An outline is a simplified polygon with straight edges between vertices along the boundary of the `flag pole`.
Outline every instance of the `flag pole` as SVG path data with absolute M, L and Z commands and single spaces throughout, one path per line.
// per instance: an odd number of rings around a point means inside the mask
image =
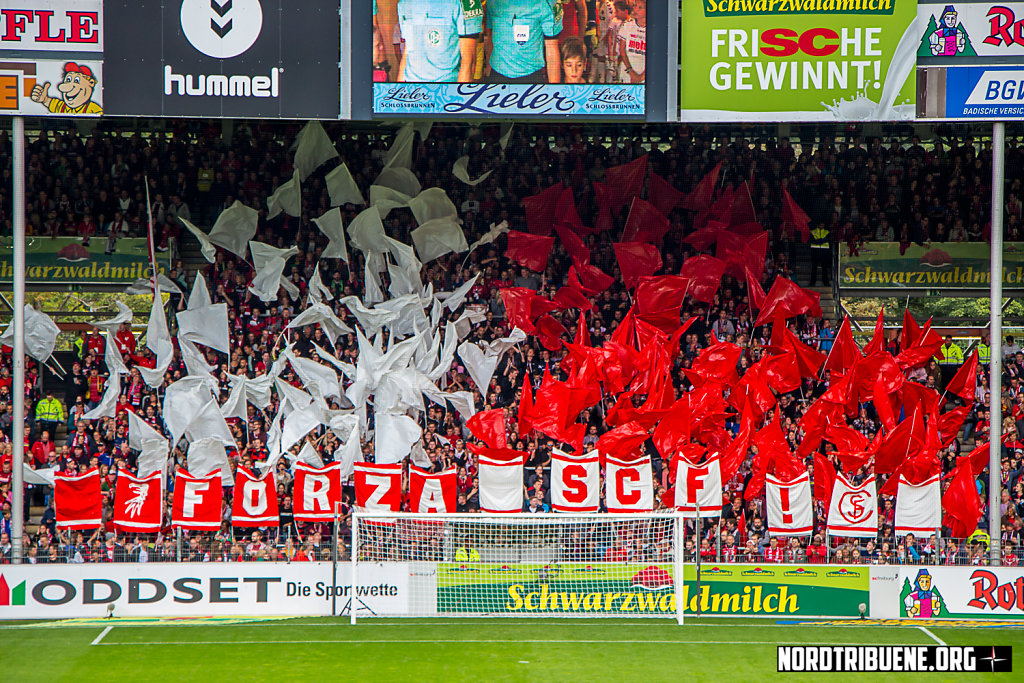
M 701 616 L 701 567 L 700 536 L 699 531 L 695 534 L 698 540 L 695 544 L 696 564 L 696 610 L 698 618 Z M 695 526 L 695 530 L 699 530 L 701 521 L 699 501 L 695 501 L 696 513 Z
M 13 564 L 20 564 L 23 558 L 25 513 L 24 506 L 24 473 L 25 429 L 25 275 L 26 264 L 25 241 L 26 231 L 25 208 L 25 171 L 24 120 L 22 116 L 15 116 L 12 123 L 13 165 L 13 299 L 13 319 L 14 337 L 12 353 L 13 357 L 13 376 L 12 383 L 13 405 L 12 438 L 13 443 L 12 464 L 12 495 L 11 554 Z
M 1002 405 L 1001 377 L 1002 303 L 1004 181 L 1005 123 L 995 122 L 992 129 L 991 249 L 990 306 L 991 339 L 999 352 L 990 353 L 990 406 L 992 418 L 990 424 L 988 495 L 989 512 L 990 564 L 996 566 L 1001 565 L 1001 544 L 1000 471 L 1001 449 Z

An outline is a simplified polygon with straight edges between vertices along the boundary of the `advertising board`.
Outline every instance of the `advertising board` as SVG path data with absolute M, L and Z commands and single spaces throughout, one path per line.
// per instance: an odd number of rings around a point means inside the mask
M 647 0 L 633 0 L 626 11 L 609 2 L 589 3 L 568 0 L 373 0 L 373 113 L 381 115 L 429 114 L 464 118 L 491 115 L 510 117 L 593 116 L 644 116 L 647 42 Z M 585 16 L 596 7 L 597 17 Z
M 958 618 L 1024 619 L 1024 574 L 1019 567 L 985 567 L 962 566 L 958 567 L 899 567 L 899 617 L 907 619 Z
M 985 242 L 959 243 L 952 242 L 934 243 L 927 247 L 917 244 L 903 246 L 898 242 L 871 242 L 861 245 L 856 255 L 850 255 L 846 249 L 841 250 L 839 271 L 840 287 L 844 289 L 894 289 L 905 290 L 938 289 L 989 290 L 991 277 L 990 246 Z M 1005 242 L 1003 254 L 1003 284 L 1006 289 L 1019 290 L 1024 288 L 1024 242 Z
M 1024 38 L 1021 31 L 1024 26 L 1024 2 L 975 2 L 951 3 L 946 0 L 920 0 L 918 4 L 919 25 L 922 31 L 917 57 L 919 66 L 971 64 L 991 65 L 1013 63 L 1024 63 Z
M 150 264 L 147 238 L 122 238 L 117 241 L 117 250 L 112 254 L 105 254 L 106 239 L 96 239 L 84 246 L 81 239 L 68 237 L 51 238 L 34 236 L 26 238 L 26 283 L 65 286 L 69 284 L 129 284 L 138 279 L 147 277 Z M 0 237 L 0 283 L 13 281 L 13 249 L 10 237 Z M 169 261 L 165 258 L 161 264 L 158 258 L 158 266 L 162 271 Z
M 0 569 L 0 619 L 37 619 L 99 617 L 106 616 L 108 604 L 114 604 L 114 615 L 122 617 L 256 615 L 303 616 L 330 615 L 332 606 L 332 590 L 336 591 L 339 612 L 349 604 L 351 565 L 339 563 L 337 582 L 332 584 L 332 565 L 328 562 L 297 562 L 293 563 L 226 563 L 6 565 Z M 403 564 L 366 564 L 358 566 L 362 584 L 357 586 L 357 610 L 372 614 L 408 614 L 408 567 Z
M 916 3 L 912 0 L 697 0 L 682 3 L 680 115 L 683 121 L 817 121 L 912 120 L 915 115 L 915 63 L 921 35 L 917 25 Z

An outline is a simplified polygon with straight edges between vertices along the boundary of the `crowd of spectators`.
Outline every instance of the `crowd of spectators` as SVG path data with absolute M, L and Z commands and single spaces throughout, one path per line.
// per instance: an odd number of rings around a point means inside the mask
M 644 127 L 634 137 L 570 126 L 517 126 L 503 150 L 499 127 L 436 126 L 416 139 L 412 168 L 424 188 L 443 187 L 457 207 L 469 243 L 498 221 L 526 230 L 521 200 L 561 181 L 573 189 L 583 223 L 592 225 L 597 213 L 591 181 L 604 179 L 605 169 L 649 153 L 649 167 L 680 190 L 689 192 L 713 165 L 723 162 L 722 183 L 748 183 L 758 220 L 771 236 L 762 284 L 766 291 L 777 276 L 787 276 L 803 245 L 783 226 L 779 192 L 785 186 L 818 224 L 849 244 L 872 239 L 959 240 L 983 238 L 989 180 L 987 144 L 967 139 L 948 141 L 823 139 L 798 151 L 785 138 L 756 141 L 716 136 L 714 129 Z M 145 235 L 147 178 L 160 245 L 185 235 L 177 216 L 207 226 L 236 199 L 261 208 L 275 186 L 292 175 L 289 145 L 297 129 L 280 125 L 236 123 L 228 141 L 218 125 L 151 135 L 44 133 L 28 142 L 28 216 L 31 231 L 42 236 Z M 148 388 L 135 368 L 123 382 L 117 416 L 90 423 L 80 417 L 100 401 L 108 375 L 102 345 L 115 342 L 131 367 L 152 362 L 152 355 L 127 324 L 112 339 L 84 332 L 66 382 L 58 385 L 31 362 L 24 389 L 31 410 L 26 426 L 29 463 L 75 472 L 98 466 L 107 498 L 103 526 L 90 534 L 57 531 L 49 489 L 36 486 L 27 498 L 46 510 L 26 549 L 33 561 L 104 561 L 325 559 L 330 553 L 331 523 L 296 524 L 292 517 L 291 472 L 285 459 L 276 466 L 281 526 L 255 531 L 231 527 L 230 488 L 225 495 L 223 528 L 216 534 L 186 533 L 180 546 L 170 525 L 170 489 L 164 530 L 154 538 L 114 533 L 110 506 L 117 470 L 135 467 L 127 436 L 127 409 L 164 432 L 160 391 Z M 202 269 L 214 301 L 228 304 L 232 353 L 206 352 L 217 371 L 223 401 L 228 395 L 227 373 L 254 376 L 267 370 L 281 348 L 281 332 L 305 305 L 306 283 L 317 263 L 335 297 L 364 294 L 362 253 L 352 248 L 351 262 L 319 258 L 328 240 L 311 221 L 331 207 L 323 177 L 328 165 L 302 184 L 303 217 L 268 219 L 262 207 L 256 240 L 300 250 L 284 271 L 302 294 L 294 300 L 281 288 L 277 301 L 266 305 L 246 289 L 254 274 L 251 265 L 222 250 Z M 960 540 L 895 538 L 892 499 L 881 500 L 878 538 L 864 544 L 848 539 L 826 544 L 824 521 L 827 511 L 816 504 L 814 536 L 806 540 L 773 539 L 766 529 L 764 499 L 741 500 L 751 473 L 750 455 L 734 478 L 724 484 L 727 501 L 720 523 L 698 529 L 690 550 L 725 560 L 984 563 L 988 534 Z M 457 358 L 446 377 L 448 389 L 474 392 L 477 409 L 506 408 L 510 446 L 529 452 L 523 477 L 525 512 L 549 511 L 551 438 L 517 433 L 517 408 L 524 376 L 537 388 L 546 367 L 558 378 L 564 351 L 551 353 L 532 336 L 506 355 L 485 393 L 479 390 Z M 421 279 L 449 292 L 479 274 L 467 304 L 485 314 L 469 341 L 491 341 L 509 333 L 499 289 L 515 285 L 550 294 L 564 283 L 572 261 L 557 243 L 544 273 L 533 273 L 507 260 L 502 239 L 468 254 L 449 255 L 426 264 Z M 698 316 L 681 340 L 672 375 L 676 395 L 690 387 L 684 371 L 713 337 L 742 346 L 739 375 L 765 354 L 772 326 L 754 327 L 745 284 L 726 275 L 713 304 L 686 299 L 680 317 Z M 1012 338 L 992 347 L 1005 355 L 1003 390 L 1002 530 L 985 530 L 1015 558 L 1024 539 L 1024 442 L 1024 354 Z M 465 446 L 471 435 L 454 409 L 430 404 L 423 417 L 422 445 L 434 470 L 458 469 L 458 512 L 479 510 L 476 457 Z M 626 217 L 624 211 L 610 231 L 585 237 L 594 264 L 615 278 L 615 285 L 595 298 L 586 322 L 594 346 L 606 340 L 631 307 L 612 247 Z M 365 197 L 383 162 L 393 132 L 354 132 L 327 128 Z M 0 497 L 3 501 L 0 552 L 10 555 L 11 377 L 9 350 L 0 364 Z M 279 407 L 276 396 L 265 413 L 250 404 L 248 421 L 230 420 L 238 448 L 229 452 L 233 468 L 267 460 L 267 422 Z M 985 440 L 990 424 L 987 368 L 979 366 L 977 400 L 960 438 L 939 454 L 946 472 L 968 445 Z M 796 422 L 809 405 L 829 387 L 824 374 L 779 397 L 783 433 L 794 450 L 802 436 Z M 676 208 L 661 250 L 664 273 L 674 273 L 695 250 L 679 239 L 692 229 L 693 213 Z M 799 316 L 790 323 L 800 340 L 827 353 L 835 339 L 836 320 Z M 1019 178 L 1007 186 L 1006 239 L 1020 239 L 1021 189 Z M 408 244 L 415 222 L 409 210 L 394 209 L 383 222 L 388 235 Z M 956 368 L 932 363 L 909 371 L 910 377 L 940 390 Z M 604 417 L 611 404 L 601 403 L 582 414 L 588 446 L 609 428 Z M 658 509 L 670 484 L 669 469 L 649 443 Z M 324 332 L 311 326 L 291 335 L 297 353 L 309 358 Z M 452 163 L 467 154 L 472 175 L 493 171 L 481 185 L 469 186 L 452 177 Z M 881 427 L 869 402 L 849 424 L 871 439 Z M 324 428 L 307 439 L 328 463 L 339 442 Z M 354 334 L 334 340 L 337 357 L 354 363 L 358 352 Z M 192 277 L 181 262 L 169 275 L 187 293 Z M 347 481 L 340 536 L 347 539 L 352 489 Z M 1024 168 L 1024 146 L 1007 151 L 1008 170 Z M 177 354 L 163 386 L 188 374 Z M 171 471 L 185 463 L 184 444 L 173 445 Z M 168 323 L 185 304 L 181 296 L 171 296 Z M 9 221 L 9 199 L 0 194 L 0 220 Z M 342 206 L 346 226 L 362 207 Z M 356 326 L 346 307 L 334 305 L 337 316 Z M 282 378 L 298 386 L 297 376 L 287 367 Z M 373 460 L 373 443 L 363 443 L 364 458 Z M 563 321 L 568 330 L 575 326 L 575 311 Z M 985 501 L 985 474 L 977 479 Z

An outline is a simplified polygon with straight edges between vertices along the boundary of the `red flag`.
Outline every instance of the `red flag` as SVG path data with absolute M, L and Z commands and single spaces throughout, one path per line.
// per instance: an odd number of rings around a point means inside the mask
M 526 216 L 527 228 L 533 235 L 550 235 L 552 231 L 553 221 L 556 215 L 556 209 L 563 187 L 561 183 L 556 183 L 537 194 L 526 197 L 521 200 Z
M 80 475 L 71 475 L 57 472 L 54 481 L 54 505 L 58 529 L 94 529 L 100 527 L 102 522 L 102 503 L 101 482 L 98 469 L 93 468 Z
M 523 233 L 515 230 L 511 230 L 507 233 L 508 241 L 506 255 L 511 261 L 536 272 L 543 272 L 546 268 L 550 253 L 554 243 L 554 237 L 541 237 L 527 233 Z
M 783 277 L 777 277 L 765 298 L 763 305 L 754 326 L 759 326 L 773 319 L 777 310 L 781 311 L 786 319 L 800 314 L 807 313 L 813 317 L 819 317 L 823 314 L 819 303 L 820 295 L 816 292 L 800 288 L 797 284 Z
M 722 454 L 720 460 L 722 483 L 726 484 L 734 477 L 742 464 L 745 460 L 750 446 L 751 432 L 749 425 L 743 425 L 736 436 Z
M 977 379 L 978 355 L 976 349 L 965 363 L 961 366 L 957 372 L 947 385 L 945 391 L 960 397 L 969 405 L 973 404 L 977 385 Z
M 977 529 L 977 525 L 982 513 L 982 507 L 971 465 L 970 458 L 959 458 L 951 476 L 951 481 L 942 498 L 942 506 L 945 513 L 943 520 L 943 525 L 951 529 L 951 535 L 956 538 L 967 538 Z
M 741 185 L 736 188 L 730 220 L 730 225 L 743 225 L 756 224 L 757 220 L 756 213 L 748 181 L 744 181 Z
M 964 458 L 969 459 L 971 466 L 972 473 L 975 477 L 981 475 L 985 469 L 989 465 L 990 455 L 990 442 L 985 442 L 975 447 L 968 455 L 958 459 L 958 462 Z
M 560 241 L 574 263 L 589 264 L 591 256 L 590 251 L 578 234 L 562 224 L 556 224 L 555 229 Z
M 712 170 L 699 181 L 692 191 L 681 200 L 680 204 L 683 208 L 694 211 L 701 211 L 709 208 L 712 204 L 715 192 L 718 185 L 718 179 L 722 164 L 720 161 Z
M 660 245 L 670 226 L 668 219 L 651 204 L 635 196 L 632 202 L 622 238 L 622 242 L 648 242 L 653 244 Z
M 568 284 L 588 296 L 595 296 L 605 291 L 614 283 L 614 279 L 592 264 L 576 264 L 570 270 Z
M 766 295 L 760 283 L 760 279 L 750 267 L 745 267 L 744 270 L 750 308 L 754 310 L 760 310 L 763 305 Z
M 260 479 L 254 473 L 243 467 L 237 467 L 232 507 L 232 526 L 237 527 L 279 527 L 279 511 L 274 473 L 270 470 Z
M 807 242 L 810 236 L 810 232 L 809 228 L 810 220 L 809 216 L 799 207 L 785 188 L 782 188 L 783 198 L 783 226 L 792 226 L 794 230 L 794 234 L 798 234 L 803 242 Z
M 653 435 L 653 443 L 663 459 L 671 458 L 680 445 L 690 442 L 691 414 L 689 396 L 685 394 L 681 399 L 677 400 L 656 426 Z
M 629 422 L 607 432 L 598 439 L 597 448 L 601 456 L 609 456 L 621 460 L 626 460 L 639 457 L 638 448 L 649 438 L 648 431 L 636 422 Z
M 814 472 L 814 499 L 828 506 L 830 502 L 836 475 L 836 469 L 826 456 L 819 453 L 815 453 L 813 462 Z
M 891 432 L 896 426 L 894 410 L 891 402 L 890 397 L 885 388 L 886 380 L 881 374 L 876 377 L 872 400 L 882 424 L 886 431 Z
M 652 171 L 650 175 L 649 194 L 650 201 L 659 212 L 667 216 L 671 210 L 678 206 L 685 195 L 674 187 L 662 177 Z
M 355 464 L 353 479 L 355 484 L 356 505 L 365 510 L 385 512 L 387 511 L 396 512 L 401 509 L 402 487 L 402 467 L 401 463 L 389 464 L 375 464 L 362 462 Z M 298 509 L 298 495 L 296 495 L 296 519 L 299 520 Z
M 545 349 L 552 352 L 558 352 L 562 347 L 561 335 L 567 334 L 566 330 L 559 322 L 549 315 L 545 315 L 538 319 L 535 325 L 537 338 Z
M 707 225 L 685 236 L 682 240 L 683 243 L 689 244 L 699 251 L 707 251 L 726 231 L 727 225 L 716 221 L 709 221 Z
M 914 434 L 923 434 L 923 422 L 920 410 L 915 410 L 912 414 L 899 423 L 895 429 L 887 434 L 878 447 L 875 457 L 875 474 L 891 474 L 904 462 L 922 450 L 923 446 L 923 439 L 919 438 Z
M 466 426 L 476 438 L 482 441 L 490 448 L 505 448 L 507 443 L 504 408 L 496 408 L 491 410 L 477 412 L 465 422 Z
M 217 531 L 221 525 L 223 494 L 220 469 L 201 477 L 192 476 L 186 470 L 179 470 L 175 477 L 172 508 L 172 523 L 174 527 L 188 530 Z
M 640 242 L 621 242 L 612 244 L 627 289 L 633 289 L 640 277 L 649 276 L 662 267 L 662 260 L 658 248 L 651 244 Z
M 852 335 L 851 322 L 849 316 L 845 316 L 823 368 L 830 371 L 834 379 L 846 374 L 862 357 L 862 353 L 858 347 Z
M 534 317 L 532 313 L 534 299 L 538 297 L 535 291 L 522 287 L 512 287 L 498 290 L 505 308 L 506 318 L 513 327 L 518 327 L 528 334 L 535 334 L 535 329 L 533 323 Z
M 552 298 L 552 302 L 558 305 L 558 310 L 565 310 L 573 308 L 579 309 L 582 311 L 588 311 L 593 310 L 594 306 L 590 300 L 576 289 L 569 287 L 560 287 Z
M 924 415 L 938 409 L 940 397 L 936 391 L 932 389 L 910 381 L 905 381 L 902 388 L 903 394 L 903 405 L 905 414 L 909 414 L 919 408 Z
M 769 356 L 758 362 L 764 364 L 765 379 L 770 387 L 780 394 L 799 389 L 801 384 L 801 374 L 799 364 L 797 360 L 797 354 L 793 351 L 787 351 L 786 353 Z
M 294 463 L 293 505 L 294 519 L 301 522 L 327 521 L 333 519 L 336 506 L 342 501 L 341 480 L 341 463 L 331 463 L 322 468 L 317 468 L 301 462 Z M 357 499 L 359 492 L 359 474 L 356 478 Z M 360 467 L 368 465 L 367 463 L 356 463 L 357 472 Z M 369 467 L 388 467 L 383 465 Z
M 609 207 L 612 213 L 616 215 L 620 212 L 622 207 L 629 203 L 631 199 L 641 193 L 646 175 L 647 165 L 647 154 L 644 154 L 633 161 L 606 169 L 605 174 L 606 183 L 611 192 L 611 200 Z
M 960 430 L 964 422 L 971 411 L 971 405 L 959 407 L 948 411 L 939 416 L 937 428 L 941 439 L 941 447 L 948 447 L 956 437 Z
M 715 295 L 718 291 L 725 268 L 725 262 L 711 256 L 703 254 L 684 260 L 679 274 L 690 279 L 689 293 L 695 300 L 713 304 Z
M 437 473 L 431 473 L 410 464 L 409 473 L 410 507 L 412 512 L 421 513 L 447 513 L 456 512 L 457 490 L 457 470 L 453 468 Z
M 116 529 L 134 533 L 154 533 L 160 531 L 163 509 L 162 472 L 156 472 L 145 478 L 137 478 L 129 474 L 124 470 L 119 470 L 116 482 L 114 512 L 113 521 Z
M 884 327 L 883 317 L 884 315 L 884 310 L 879 310 L 874 329 L 874 332 L 871 341 L 863 348 L 863 355 L 868 356 L 885 350 Z
M 613 227 L 613 221 L 610 207 L 613 200 L 613 193 L 608 184 L 593 180 L 592 185 L 595 199 L 598 209 L 598 214 L 595 220 L 594 232 L 603 232 L 609 230 Z
M 533 429 L 530 417 L 534 406 L 532 392 L 532 387 L 528 373 L 524 377 L 518 414 L 518 433 L 520 438 L 525 438 Z
M 567 227 L 577 234 L 582 235 L 589 234 L 591 231 L 583 225 L 581 220 L 578 214 L 572 189 L 566 186 L 561 192 L 555 208 L 555 227 L 557 228 L 559 224 Z
M 905 308 L 903 320 L 903 328 L 900 340 L 900 351 L 904 351 L 914 346 L 920 337 L 921 329 L 909 310 Z

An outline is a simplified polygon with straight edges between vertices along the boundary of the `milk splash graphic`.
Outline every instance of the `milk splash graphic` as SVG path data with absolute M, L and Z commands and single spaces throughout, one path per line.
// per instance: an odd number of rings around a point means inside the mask
M 867 96 L 866 91 L 858 92 L 854 98 L 850 100 L 843 98 L 830 104 L 821 103 L 838 120 L 894 120 L 913 119 L 915 111 L 915 105 L 896 105 L 895 101 L 906 80 L 916 66 L 916 54 L 920 44 L 921 20 L 916 16 L 910 23 L 901 38 L 895 50 L 877 103 Z

